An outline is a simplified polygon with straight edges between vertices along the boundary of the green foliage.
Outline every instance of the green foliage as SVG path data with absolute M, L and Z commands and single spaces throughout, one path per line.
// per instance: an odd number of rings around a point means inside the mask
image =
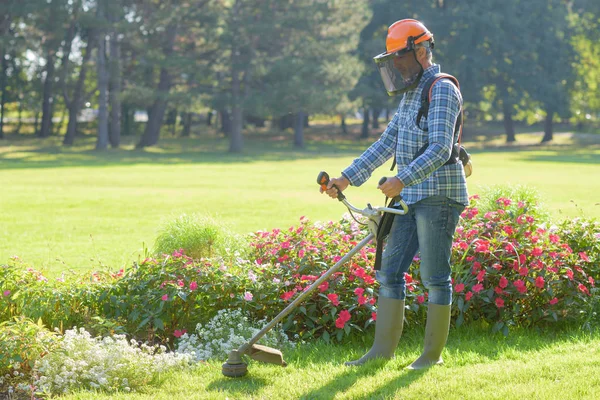
M 59 340 L 57 335 L 47 330 L 42 323 L 41 320 L 36 323 L 29 319 L 24 317 L 15 317 L 14 319 L 6 321 L 0 323 L 0 393 L 8 386 L 16 387 L 20 384 L 27 384 L 31 383 L 31 375 L 35 368 L 35 363 L 58 346 Z
M 170 254 L 181 250 L 194 259 L 221 257 L 228 257 L 231 255 L 238 255 L 242 254 L 245 248 L 244 239 L 238 235 L 234 234 L 220 222 L 210 217 L 194 214 L 190 215 L 184 214 L 176 218 L 167 222 L 160 228 L 155 244 L 155 253 L 159 255 L 162 254 Z
M 498 209 L 498 199 L 502 198 L 511 199 L 510 205 L 506 206 L 505 210 L 513 213 L 522 212 L 520 204 L 525 204 L 527 208 L 525 212 L 532 216 L 539 222 L 545 222 L 549 220 L 549 215 L 546 209 L 539 193 L 535 188 L 523 185 L 510 186 L 502 185 L 496 185 L 483 188 L 477 200 L 478 211 L 484 214 L 489 211 L 494 211 Z

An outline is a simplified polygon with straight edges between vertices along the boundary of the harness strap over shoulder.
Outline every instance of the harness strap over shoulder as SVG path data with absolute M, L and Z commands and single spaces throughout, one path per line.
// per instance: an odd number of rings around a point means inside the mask
M 420 126 L 421 118 L 428 115 L 432 93 L 433 87 L 436 82 L 442 79 L 448 79 L 452 81 L 460 92 L 460 86 L 457 78 L 449 74 L 443 73 L 437 73 L 426 81 L 421 93 L 421 104 L 417 115 L 416 122 L 417 126 Z M 455 124 L 454 137 L 458 136 L 458 145 L 453 145 L 451 155 L 448 161 L 443 165 L 454 164 L 458 163 L 462 135 L 463 119 L 463 109 L 461 105 L 460 113 Z M 429 144 L 425 143 L 417 152 L 413 158 L 413 161 L 415 159 L 425 152 Z M 396 165 L 396 158 L 394 152 L 394 158 L 392 166 L 390 170 L 393 171 Z

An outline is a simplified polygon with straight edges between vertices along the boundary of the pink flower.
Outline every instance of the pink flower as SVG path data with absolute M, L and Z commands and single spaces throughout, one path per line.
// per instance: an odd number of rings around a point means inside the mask
M 502 298 L 498 297 L 495 299 L 495 303 L 498 308 L 503 308 L 504 306 L 504 300 Z
M 526 276 L 528 274 L 529 270 L 527 267 L 521 267 L 519 270 L 519 274 L 522 276 Z
M 550 234 L 549 237 L 550 242 L 555 244 L 559 242 L 560 238 L 558 235 L 554 234 Z
M 593 287 L 595 286 L 595 282 L 592 276 L 589 276 L 588 279 L 588 281 L 591 285 Z
M 479 239 L 476 244 L 476 246 L 475 251 L 481 253 L 485 253 L 489 252 L 489 242 L 484 240 Z
M 513 282 L 513 284 L 517 289 L 519 292 L 523 294 L 524 293 L 527 291 L 525 284 L 522 280 L 517 280 Z
M 321 293 L 322 292 L 326 291 L 328 289 L 329 285 L 328 281 L 323 282 L 320 286 L 319 284 L 318 289 L 319 289 Z
M 195 290 L 198 288 L 198 285 L 196 281 L 192 281 L 189 286 L 190 290 L 194 291 Z
M 178 280 L 178 281 L 177 283 L 179 287 L 184 287 L 184 284 L 183 280 Z
M 545 282 L 544 278 L 542 276 L 538 276 L 535 281 L 535 286 L 539 288 L 540 289 L 544 288 Z
M 586 262 L 590 262 L 590 260 L 586 253 L 584 252 L 579 252 L 579 255 L 582 260 Z
M 573 280 L 574 278 L 573 271 L 571 269 L 567 269 L 566 272 L 566 274 L 570 280 Z
M 162 301 L 168 301 L 168 294 L 164 294 L 161 298 Z
M 249 292 L 245 292 L 244 296 L 244 300 L 249 301 L 250 301 L 254 298 L 253 297 L 252 293 Z
M 176 338 L 179 338 L 186 333 L 186 330 L 175 330 L 173 334 Z
M 481 283 L 479 283 L 473 286 L 472 287 L 473 292 L 478 293 L 482 291 L 484 287 L 483 286 Z
M 368 298 L 366 296 L 362 295 L 358 297 L 358 304 L 360 305 L 364 305 L 366 302 Z
M 478 282 L 482 282 L 484 279 L 486 272 L 485 270 L 481 270 L 477 275 L 476 279 L 477 279 Z
M 498 287 L 495 287 L 494 290 L 495 293 L 499 295 L 501 295 L 503 292 L 502 288 Z
M 507 287 L 508 283 L 508 281 L 506 277 L 502 276 L 499 281 L 499 287 L 504 289 L 505 288 Z
M 466 286 L 462 283 L 459 283 L 459 284 L 455 286 L 455 292 L 459 293 L 463 291 L 465 287 Z
M 532 251 L 532 255 L 537 257 L 543 254 L 543 252 L 541 248 L 535 247 L 534 248 Z
M 407 273 L 405 273 L 404 276 L 405 278 L 405 282 L 408 283 L 412 283 L 413 281 L 413 279 L 411 275 Z
M 550 303 L 548 304 L 553 305 L 558 303 L 558 299 L 555 297 L 548 302 Z
M 305 254 L 305 250 L 302 249 L 298 251 L 298 256 L 299 258 L 303 258 Z
M 331 301 L 334 306 L 338 306 L 339 304 L 338 294 L 331 293 L 327 295 L 328 299 Z
M 288 301 L 289 300 L 294 296 L 295 292 L 296 291 L 287 291 L 289 292 L 285 292 L 281 297 L 284 301 Z
M 3 296 L 6 297 L 8 297 L 11 293 L 11 291 L 10 290 L 6 290 L 3 292 Z
M 336 320 L 335 324 L 337 328 L 342 329 L 344 328 L 345 324 L 345 323 L 349 321 L 351 317 L 350 312 L 347 310 L 342 310 L 339 314 L 338 318 Z
M 502 265 L 501 265 L 497 263 L 496 263 L 492 265 L 492 268 L 496 269 L 494 270 L 500 271 L 502 269 Z
M 372 312 L 371 317 L 373 321 L 376 321 L 377 317 L 377 313 L 376 312 Z
M 465 300 L 469 301 L 469 299 L 470 301 L 472 296 L 473 298 L 473 292 L 467 292 L 465 295 Z
M 359 287 L 354 290 L 354 294 L 357 294 L 355 295 L 360 296 L 364 294 L 364 289 Z
M 581 292 L 585 294 L 590 295 L 590 293 L 587 287 L 583 284 L 579 284 L 578 287 L 578 288 Z
M 425 299 L 423 295 L 418 295 L 416 299 L 418 304 L 422 304 L 423 303 Z

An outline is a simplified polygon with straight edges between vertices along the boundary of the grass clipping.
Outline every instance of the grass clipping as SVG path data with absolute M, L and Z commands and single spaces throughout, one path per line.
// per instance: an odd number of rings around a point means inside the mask
M 195 259 L 219 257 L 227 258 L 233 256 L 241 256 L 245 251 L 245 240 L 239 235 L 235 234 L 226 226 L 209 216 L 194 214 L 182 214 L 176 218 L 163 224 L 159 230 L 154 249 L 156 254 L 171 254 L 176 251 L 183 249 L 185 254 Z

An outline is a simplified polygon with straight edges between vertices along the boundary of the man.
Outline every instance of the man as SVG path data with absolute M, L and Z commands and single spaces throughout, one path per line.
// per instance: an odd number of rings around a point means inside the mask
M 454 134 L 463 99 L 458 88 L 451 79 L 440 79 L 432 86 L 429 111 L 417 124 L 417 116 L 421 103 L 421 92 L 426 81 L 441 71 L 439 65 L 432 64 L 433 35 L 420 21 L 405 19 L 396 22 L 389 27 L 386 42 L 386 52 L 374 58 L 389 96 L 403 94 L 397 111 L 380 138 L 336 178 L 330 180 L 325 193 L 336 199 L 337 189 L 344 190 L 350 185 L 359 187 L 369 178 L 374 170 L 393 156 L 397 163 L 397 174 L 377 187 L 390 199 L 401 194 L 409 208 L 408 214 L 395 216 L 382 257 L 381 269 L 375 273 L 380 284 L 374 342 L 371 349 L 359 359 L 345 365 L 360 365 L 374 358 L 392 358 L 402 332 L 405 304 L 405 274 L 418 250 L 421 258 L 420 272 L 422 281 L 428 292 L 428 310 L 423 353 L 408 369 L 422 369 L 443 362 L 441 354 L 446 342 L 449 330 L 452 295 L 450 259 L 454 232 L 461 213 L 468 202 L 465 174 L 461 162 L 450 163 L 452 149 L 458 138 Z

